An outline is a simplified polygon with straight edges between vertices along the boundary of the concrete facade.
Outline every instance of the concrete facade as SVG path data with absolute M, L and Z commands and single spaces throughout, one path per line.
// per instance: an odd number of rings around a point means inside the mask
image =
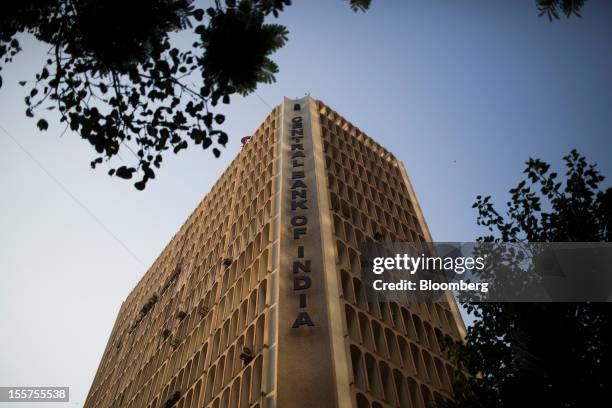
M 450 378 L 452 366 L 440 349 L 439 338 L 445 334 L 459 340 L 466 330 L 454 302 L 429 304 L 366 301 L 359 257 L 359 243 L 383 239 L 391 241 L 431 241 L 431 237 L 402 162 L 320 101 L 307 96 L 298 100 L 286 99 L 272 111 L 123 303 L 84 407 L 170 408 L 327 407 L 428 407 L 452 396 Z

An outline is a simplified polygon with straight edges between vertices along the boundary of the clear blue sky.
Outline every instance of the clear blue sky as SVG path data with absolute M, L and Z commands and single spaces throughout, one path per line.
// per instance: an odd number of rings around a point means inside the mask
M 551 23 L 538 17 L 532 0 L 389 1 L 376 0 L 368 13 L 351 13 L 345 1 L 297 1 L 279 19 L 290 28 L 290 42 L 274 56 L 281 68 L 277 83 L 260 87 L 258 93 L 269 105 L 279 104 L 283 96 L 298 97 L 307 92 L 324 101 L 404 161 L 436 241 L 471 241 L 481 232 L 475 225 L 475 212 L 470 208 L 476 194 L 491 194 L 503 204 L 507 190 L 520 180 L 524 161 L 532 155 L 559 166 L 561 157 L 574 147 L 598 164 L 604 175 L 612 176 L 610 159 L 612 115 L 612 2 L 588 0 L 582 18 Z M 44 46 L 23 38 L 25 51 L 3 70 L 4 87 L 0 90 L 0 124 L 140 259 L 139 263 L 0 130 L 0 274 L 0 325 L 3 335 L 0 350 L 0 385 L 71 385 L 73 406 L 82 406 L 121 302 L 238 151 L 240 138 L 253 132 L 270 110 L 256 95 L 235 99 L 225 113 L 230 141 L 220 160 L 197 148 L 166 159 L 162 170 L 143 193 L 135 190 L 130 183 L 108 177 L 105 170 L 91 171 L 88 162 L 95 156 L 86 143 L 70 132 L 60 137 L 62 128 L 52 120 L 48 131 L 40 134 L 24 115 L 23 90 L 15 82 L 31 78 L 42 65 Z

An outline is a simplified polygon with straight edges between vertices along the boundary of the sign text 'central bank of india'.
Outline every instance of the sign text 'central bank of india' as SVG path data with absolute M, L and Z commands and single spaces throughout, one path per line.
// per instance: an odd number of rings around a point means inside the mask
M 309 275 L 311 271 L 311 260 L 306 253 L 305 246 L 300 244 L 302 237 L 308 234 L 308 185 L 306 184 L 304 168 L 306 159 L 306 153 L 312 154 L 312 150 L 306 151 L 304 147 L 303 116 L 294 116 L 291 120 L 291 127 L 289 131 L 291 174 L 289 182 L 289 189 L 291 208 L 290 224 L 293 238 L 297 243 L 297 249 L 292 269 L 293 277 L 293 290 L 299 292 L 299 306 L 302 310 L 298 314 L 291 328 L 298 328 L 302 325 L 315 326 L 307 310 L 308 299 L 307 290 L 312 286 L 312 281 Z M 294 111 L 301 111 L 300 104 L 295 104 Z
M 84 407 L 151 408 L 325 408 L 330 407 L 382 408 L 395 407 L 422 408 L 434 406 L 452 397 L 451 376 L 453 367 L 441 348 L 440 339 L 447 334 L 457 340 L 464 336 L 464 327 L 454 302 L 422 304 L 407 298 L 405 302 L 373 301 L 361 279 L 360 243 L 380 240 L 428 243 L 432 240 L 402 162 L 320 101 L 307 96 L 298 100 L 286 99 L 275 107 L 122 304 Z

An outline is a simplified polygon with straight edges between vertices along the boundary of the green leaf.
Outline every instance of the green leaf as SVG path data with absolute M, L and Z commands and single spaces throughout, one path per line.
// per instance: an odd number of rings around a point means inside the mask
M 218 137 L 218 143 L 224 146 L 225 146 L 228 140 L 228 136 L 227 133 L 223 132 L 221 132 Z
M 128 168 L 125 166 L 121 166 L 116 170 L 115 175 L 118 177 L 125 179 L 131 179 L 133 175 L 133 174 L 136 170 L 133 168 Z
M 37 128 L 38 126 L 39 130 L 43 131 L 48 129 L 48 122 L 44 119 L 40 119 L 37 123 Z
M 188 144 L 186 140 L 184 140 L 175 146 L 173 150 L 175 154 L 179 152 L 180 150 L 185 149 L 188 147 Z
M 210 128 L 210 127 L 212 124 L 213 118 L 213 114 L 209 112 L 204 117 L 204 122 L 206 126 Z
M 142 168 L 144 173 L 147 178 L 153 179 L 155 178 L 155 174 L 153 170 L 147 165 L 143 165 L 143 167 Z
M 204 10 L 202 9 L 196 9 L 193 13 L 194 18 L 198 21 L 202 21 L 204 14 Z

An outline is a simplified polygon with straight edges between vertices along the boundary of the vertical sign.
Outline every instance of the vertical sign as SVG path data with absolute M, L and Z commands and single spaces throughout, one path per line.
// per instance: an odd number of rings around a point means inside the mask
M 282 107 L 280 175 L 281 212 L 280 217 L 281 229 L 279 259 L 279 301 L 277 407 L 312 407 L 323 408 L 336 406 L 335 380 L 332 359 L 323 268 L 323 253 L 317 187 L 314 164 L 311 103 L 309 96 L 298 100 L 285 99 Z

